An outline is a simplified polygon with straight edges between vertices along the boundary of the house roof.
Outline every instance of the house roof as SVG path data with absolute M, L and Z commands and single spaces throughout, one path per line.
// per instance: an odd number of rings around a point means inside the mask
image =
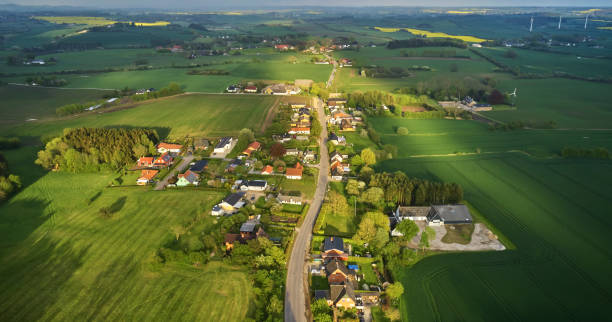
M 458 204 L 460 205 L 432 205 L 431 210 L 427 216 L 428 221 L 438 220 L 442 220 L 445 224 L 464 223 L 472 223 L 472 218 L 468 208 L 464 205 Z
M 241 225 L 240 232 L 254 232 L 256 224 L 255 222 L 251 222 L 247 221 Z
M 426 217 L 429 212 L 431 208 L 432 207 L 411 207 L 399 206 L 398 209 L 399 217 Z
M 154 159 L 154 157 L 140 157 L 138 161 L 139 162 L 149 163 L 153 163 Z
M 302 198 L 297 196 L 279 195 L 278 195 L 277 199 L 281 202 L 285 201 L 288 202 L 292 201 L 295 202 L 302 202 Z
M 254 150 L 258 150 L 261 146 L 262 145 L 258 142 L 256 141 L 251 143 L 250 143 L 247 148 L 248 149 Z
M 246 86 L 245 89 L 248 90 L 257 90 L 257 87 L 255 86 Z
M 310 132 L 310 128 L 308 127 L 292 127 L 290 130 L 290 132 Z
M 246 182 L 246 186 L 263 187 L 264 187 L 267 185 L 267 181 L 263 180 L 250 180 Z
M 330 297 L 334 304 L 334 305 L 345 296 L 351 298 L 354 302 L 355 300 L 355 295 L 352 283 L 348 283 L 337 285 L 330 285 Z
M 345 276 L 348 276 L 350 273 L 349 269 L 345 266 L 343 262 L 336 259 L 329 261 L 325 267 L 328 274 L 330 274 L 338 270 Z
M 157 147 L 158 149 L 163 148 L 168 149 L 166 150 L 175 149 L 182 149 L 183 146 L 179 144 L 173 144 L 162 142 L 160 143 L 159 143 Z
M 199 175 L 197 173 L 190 171 L 192 170 L 187 170 L 186 172 L 177 176 L 179 178 L 184 178 L 188 181 L 192 183 L 198 180 L 199 179 Z
M 223 201 L 233 206 L 239 202 L 241 200 L 245 193 L 243 192 L 237 192 L 229 195 L 225 198 L 224 197 Z
M 330 294 L 329 290 L 315 290 L 314 293 L 314 298 L 317 299 L 321 299 L 330 300 Z
M 331 250 L 335 250 L 344 251 L 344 246 L 343 239 L 340 237 L 326 237 L 324 241 L 324 252 Z
M 189 170 L 198 172 L 204 170 L 208 164 L 208 160 L 203 159 L 196 162 L 194 162 L 196 163 L 189 168 L 191 169 Z
M 141 176 L 138 178 L 141 179 L 150 180 L 160 171 L 156 170 L 142 170 L 141 172 Z
M 303 169 L 301 168 L 287 168 L 286 171 L 286 175 L 289 176 L 297 176 L 301 177 L 302 175 Z
M 272 173 L 273 171 L 273 167 L 271 165 L 267 165 L 262 169 L 262 173 Z
M 338 158 L 341 160 L 343 160 L 343 158 L 341 154 L 336 151 L 335 151 L 330 155 L 330 159 L 333 159 L 331 160 Z
M 225 137 L 221 138 L 219 143 L 214 147 L 216 148 L 222 148 L 226 145 L 230 143 L 232 139 L 231 137 Z
M 233 244 L 233 243 L 241 238 L 240 234 L 236 234 L 226 233 L 224 238 L 224 242 L 227 243 Z
M 155 160 L 155 162 L 159 162 L 166 163 L 171 161 L 172 159 L 172 158 L 168 152 L 165 152 Z
M 337 141 L 338 140 L 338 136 L 334 133 L 332 133 L 334 132 L 330 133 L 328 140 L 332 141 L 333 140 Z
M 210 144 L 209 140 L 203 138 L 199 138 L 194 140 L 194 145 L 197 146 L 203 146 L 208 147 Z
M 287 149 L 285 150 L 286 154 L 291 153 L 299 153 L 299 150 L 296 148 L 290 148 L 292 149 Z

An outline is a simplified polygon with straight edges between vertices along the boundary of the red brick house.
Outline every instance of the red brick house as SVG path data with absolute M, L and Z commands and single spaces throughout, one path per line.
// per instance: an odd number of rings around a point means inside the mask
M 345 261 L 348 260 L 348 254 L 344 253 L 344 248 L 343 239 L 339 237 L 328 237 L 324 239 L 323 251 L 321 256 L 324 261 L 330 260 L 337 259 Z
M 138 167 L 152 167 L 154 164 L 154 157 L 140 157 L 137 162 Z
M 355 274 L 352 270 L 348 269 L 342 261 L 337 259 L 333 259 L 327 263 L 325 267 L 328 281 L 330 285 L 333 284 L 352 283 L 356 279 Z
M 166 152 L 156 159 L 155 160 L 153 165 L 157 167 L 166 167 L 170 166 L 173 162 L 173 159 L 168 152 Z

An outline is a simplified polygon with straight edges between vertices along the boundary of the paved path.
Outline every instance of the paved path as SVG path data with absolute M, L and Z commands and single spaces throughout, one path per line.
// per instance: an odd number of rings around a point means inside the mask
M 314 98 L 314 106 L 318 113 L 318 119 L 321 124 L 322 129 L 319 140 L 320 148 L 320 161 L 319 165 L 320 169 L 318 177 L 317 187 L 310 207 L 303 223 L 299 229 L 296 229 L 297 235 L 296 235 L 288 266 L 285 300 L 285 313 L 284 322 L 303 321 L 307 321 L 306 308 L 306 301 L 309 300 L 308 296 L 308 283 L 306 269 L 306 262 L 312 236 L 312 230 L 326 193 L 328 180 L 329 162 L 328 150 L 326 145 L 327 131 L 323 103 L 319 98 Z
M 180 164 L 167 174 L 165 178 L 157 183 L 155 187 L 155 190 L 163 190 L 166 185 L 168 184 L 168 180 L 178 173 L 178 172 L 182 172 L 183 170 L 187 168 L 194 158 L 194 157 L 190 152 L 188 155 L 184 156 Z

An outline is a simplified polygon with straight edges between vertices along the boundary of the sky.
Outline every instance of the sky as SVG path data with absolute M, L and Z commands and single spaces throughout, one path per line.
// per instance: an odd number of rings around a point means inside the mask
M 417 0 L 379 0 L 375 1 L 367 0 L 292 0 L 288 1 L 280 0 L 180 0 L 169 1 L 165 0 L 106 0 L 102 1 L 98 0 L 0 0 L 0 4 L 39 5 L 50 5 L 55 6 L 59 5 L 96 7 L 101 8 L 144 8 L 203 9 L 212 10 L 226 8 L 246 8 L 251 9 L 263 6 L 267 7 L 282 6 L 406 6 L 452 6 L 456 7 L 477 6 L 555 6 L 578 6 L 583 7 L 612 6 L 612 0 L 490 0 L 431 0 L 427 1 Z

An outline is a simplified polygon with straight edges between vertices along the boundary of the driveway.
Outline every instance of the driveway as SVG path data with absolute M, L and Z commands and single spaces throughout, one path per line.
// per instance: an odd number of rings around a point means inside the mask
M 155 190 L 163 190 L 168 183 L 168 180 L 178 173 L 181 172 L 187 168 L 194 158 L 194 156 L 190 153 L 183 158 L 180 164 L 167 174 L 165 178 L 157 183 L 155 187 Z
M 301 228 L 296 229 L 297 234 L 295 238 L 293 247 L 288 265 L 285 300 L 285 308 L 284 321 L 288 322 L 295 321 L 307 321 L 306 308 L 308 297 L 307 263 L 306 261 L 312 236 L 313 227 L 324 199 L 327 188 L 329 167 L 329 159 L 327 147 L 325 143 L 327 136 L 327 128 L 325 122 L 325 116 L 323 106 L 323 102 L 318 98 L 314 98 L 314 105 L 318 114 L 318 119 L 321 124 L 322 129 L 319 140 L 320 148 L 320 161 L 319 165 L 320 169 L 318 177 L 317 186 L 312 202 Z

